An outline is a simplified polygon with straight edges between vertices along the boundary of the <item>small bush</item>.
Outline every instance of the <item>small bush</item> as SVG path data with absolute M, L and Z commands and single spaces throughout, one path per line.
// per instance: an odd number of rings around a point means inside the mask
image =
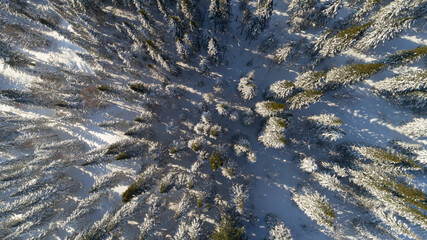
M 128 159 L 132 157 L 132 156 L 133 155 L 128 152 L 123 152 L 119 154 L 118 154 L 116 158 L 116 160 L 121 160 Z
M 244 228 L 240 223 L 237 216 L 230 211 L 227 211 L 221 215 L 220 223 L 219 224 L 213 233 L 211 237 L 214 240 L 241 240 L 245 239 L 245 232 Z
M 134 91 L 140 93 L 144 94 L 148 92 L 148 88 L 145 84 L 139 83 L 135 84 L 133 84 L 129 85 L 129 88 Z
M 140 179 L 136 181 L 122 194 L 122 202 L 124 203 L 130 201 L 133 197 L 138 195 L 144 192 L 145 191 L 144 182 L 145 184 L 144 180 Z
M 218 166 L 222 166 L 223 164 L 223 160 L 220 153 L 219 152 L 215 152 L 209 157 L 211 158 L 209 158 L 212 169 L 215 171 L 218 169 Z
M 98 87 L 97 88 L 97 89 L 104 92 L 111 91 L 112 90 L 111 86 L 107 85 L 102 85 Z

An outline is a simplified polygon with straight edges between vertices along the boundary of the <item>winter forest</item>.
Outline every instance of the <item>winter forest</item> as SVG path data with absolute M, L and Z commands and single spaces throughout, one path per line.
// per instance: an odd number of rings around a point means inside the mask
M 377 239 L 427 239 L 427 0 L 0 0 L 0 239 L 88 239 L 223 240 L 256 239 L 264 240 Z

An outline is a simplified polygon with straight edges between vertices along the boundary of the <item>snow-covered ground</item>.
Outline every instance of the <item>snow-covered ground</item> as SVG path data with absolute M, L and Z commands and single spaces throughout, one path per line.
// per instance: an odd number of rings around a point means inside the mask
M 427 44 L 425 25 L 418 24 L 416 29 L 410 28 L 374 48 L 363 52 L 351 47 L 333 57 L 327 57 L 315 63 L 308 50 L 310 44 L 321 32 L 344 20 L 354 8 L 346 1 L 336 17 L 323 27 L 293 32 L 289 30 L 289 1 L 275 1 L 269 27 L 256 39 L 249 41 L 241 31 L 241 14 L 238 1 L 231 1 L 233 15 L 227 33 L 209 31 L 226 48 L 223 64 L 212 66 L 209 74 L 201 75 L 198 62 L 204 50 L 188 62 L 177 61 L 183 70 L 178 76 L 158 70 L 156 76 L 147 64 L 155 64 L 146 53 L 141 61 L 138 42 L 131 47 L 107 43 L 118 34 L 126 34 L 117 30 L 122 22 L 136 21 L 131 9 L 120 10 L 108 7 L 109 19 L 96 30 L 90 30 L 91 36 L 100 35 L 98 43 L 88 41 L 76 26 L 65 13 L 55 30 L 33 21 L 31 26 L 51 41 L 49 47 L 40 49 L 19 48 L 34 63 L 25 68 L 11 67 L 0 57 L 0 90 L 10 89 L 31 93 L 35 84 L 43 80 L 40 73 L 59 71 L 71 85 L 57 91 L 76 97 L 82 96 L 82 108 L 64 107 L 62 102 L 49 105 L 15 100 L 6 96 L 0 98 L 0 131 L 5 128 L 0 148 L 0 167 L 2 174 L 0 189 L 0 227 L 0 238 L 31 239 L 35 238 L 112 239 L 134 239 L 145 232 L 148 239 L 184 239 L 179 230 L 179 225 L 188 226 L 200 218 L 201 228 L 198 239 L 208 239 L 225 209 L 236 208 L 230 187 L 241 183 L 250 195 L 239 216 L 249 239 L 273 239 L 265 217 L 273 212 L 290 231 L 293 239 L 370 239 L 356 230 L 356 222 L 378 217 L 367 210 L 355 193 L 353 184 L 343 176 L 348 192 L 332 191 L 317 182 L 315 174 L 301 167 L 301 155 L 312 157 L 323 173 L 336 163 L 329 159 L 342 158 L 340 147 L 350 143 L 391 149 L 393 140 L 417 145 L 417 162 L 426 166 L 427 128 L 425 114 L 395 104 L 374 91 L 375 83 L 394 76 L 426 69 L 425 57 L 412 63 L 389 67 L 359 82 L 325 91 L 321 99 L 307 108 L 286 111 L 286 147 L 279 149 L 268 148 L 257 140 L 267 119 L 255 114 L 253 125 L 241 124 L 246 111 L 265 99 L 264 91 L 273 83 L 284 80 L 293 82 L 307 70 L 326 71 L 353 63 L 375 63 L 394 53 Z M 335 214 L 333 230 L 321 225 L 299 207 L 294 197 L 307 187 L 327 198 Z M 308 124 L 307 117 L 330 113 L 342 120 L 343 137 L 335 141 L 322 141 Z M 254 70 L 254 84 L 257 90 L 254 98 L 246 101 L 241 98 L 238 89 L 239 79 Z M 232 149 L 236 139 L 244 135 L 250 143 L 250 150 L 256 155 L 256 162 L 249 162 L 246 157 L 236 156 Z M 271 57 L 275 50 L 290 43 L 295 54 L 282 64 L 273 63 Z M 178 59 L 172 34 L 165 34 L 157 44 L 174 59 Z M 220 126 L 219 132 L 197 132 L 197 124 L 203 122 L 203 115 L 207 110 L 211 113 L 210 124 Z M 415 172 L 410 184 L 427 192 L 424 170 Z M 212 170 L 208 158 L 220 152 L 225 164 L 216 171 Z M 130 185 L 143 189 L 129 201 L 122 200 Z M 276 40 L 276 46 L 263 51 L 259 48 L 270 36 Z M 0 17 L 12 22 L 21 17 L 2 9 Z M 205 141 L 198 150 L 188 145 L 190 140 L 201 136 Z M 132 91 L 128 87 L 136 83 L 147 83 L 143 93 Z M 223 103 L 229 112 L 223 116 L 216 110 Z M 52 11 L 51 1 L 36 1 Z M 55 180 L 39 184 L 32 183 L 49 177 Z M 120 147 L 112 154 L 106 154 L 118 142 Z M 422 238 L 427 237 L 423 229 L 425 223 L 417 233 Z M 206 17 L 203 28 L 214 28 Z M 159 75 L 169 78 L 169 83 L 159 81 Z M 89 88 L 107 86 L 106 92 Z M 408 233 L 398 233 L 394 236 L 410 238 Z M 256 1 L 249 1 L 251 8 L 256 9 Z M 111 50 L 105 54 L 99 45 Z M 345 167 L 347 159 L 339 159 Z M 155 209 L 153 217 L 147 209 Z M 123 38 L 125 44 L 133 37 Z M 128 56 L 135 50 L 134 59 Z M 119 19 L 115 27 L 112 19 Z M 96 52 L 91 44 L 98 44 Z M 37 199 L 32 203 L 27 196 Z

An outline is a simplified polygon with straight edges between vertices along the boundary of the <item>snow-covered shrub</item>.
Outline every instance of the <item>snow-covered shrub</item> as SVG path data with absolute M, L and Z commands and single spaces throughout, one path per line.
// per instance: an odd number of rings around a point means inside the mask
M 266 93 L 266 97 L 270 98 L 271 97 L 278 99 L 282 99 L 283 100 L 291 96 L 295 92 L 296 88 L 295 89 L 295 84 L 290 81 L 286 80 L 281 80 L 283 81 L 278 81 L 274 83 L 271 85 L 270 86 Z
M 64 225 L 81 217 L 85 216 L 85 215 L 90 213 L 99 207 L 98 203 L 101 199 L 109 196 L 109 193 L 106 191 L 98 191 L 96 192 L 91 194 L 86 198 L 80 200 L 77 206 L 73 212 L 69 215 L 63 224 Z
M 255 104 L 255 111 L 260 115 L 263 117 L 267 117 L 276 116 L 284 111 L 285 107 L 286 107 L 285 104 L 274 102 L 276 101 L 262 101 L 264 102 L 259 102 Z
M 390 142 L 394 148 L 403 153 L 413 158 L 417 161 L 423 164 L 427 164 L 427 149 L 424 148 L 421 144 L 417 144 L 401 141 L 396 139 L 392 139 Z
M 230 239 L 241 240 L 246 239 L 245 237 L 245 233 L 244 228 L 241 224 L 238 217 L 235 213 L 230 210 L 226 211 L 224 211 L 221 215 L 220 221 L 218 225 L 216 227 L 211 237 L 214 240 L 219 240 Z
M 269 229 L 269 240 L 292 240 L 291 233 L 290 231 L 285 225 L 277 216 L 272 213 L 268 213 L 265 218 L 265 220 Z
M 230 159 L 229 158 L 221 168 L 221 172 L 223 176 L 231 180 L 231 179 L 235 177 L 237 170 L 238 165 L 237 164 L 234 160 Z
M 240 79 L 239 83 L 237 88 L 240 93 L 242 98 L 245 100 L 249 100 L 255 97 L 257 89 L 256 88 L 254 81 L 254 70 L 250 72 L 245 76 Z
M 224 162 L 222 154 L 219 152 L 216 151 L 210 155 L 209 160 L 211 166 L 214 171 L 216 171 L 220 165 L 221 166 L 222 166 Z
M 234 149 L 237 156 L 241 156 L 246 153 L 250 151 L 250 143 L 247 138 L 245 138 L 241 137 L 234 145 Z
M 111 187 L 119 181 L 126 175 L 124 172 L 120 171 L 115 171 L 104 175 L 96 180 L 89 190 L 89 194 L 90 193 L 97 191 L 101 189 L 101 190 L 108 187 Z
M 134 183 L 130 185 L 126 191 L 122 194 L 122 202 L 125 203 L 130 201 L 134 196 L 138 196 L 139 195 L 143 192 L 151 187 L 150 182 L 150 181 L 154 174 L 158 172 L 158 168 L 154 165 L 149 165 L 143 172 L 137 176 L 137 178 Z
M 178 227 L 176 234 L 174 235 L 174 239 L 177 240 L 187 239 L 190 240 L 195 240 L 200 239 L 202 229 L 201 228 L 201 220 L 197 217 L 195 217 L 191 222 L 184 220 L 181 221 Z
M 184 194 L 179 203 L 178 204 L 177 208 L 176 208 L 174 217 L 175 221 L 182 217 L 182 215 L 186 212 L 189 207 L 189 201 L 190 199 L 188 194 L 184 193 Z
M 194 130 L 197 134 L 208 136 L 212 138 L 216 138 L 217 135 L 222 131 L 222 127 L 217 124 L 212 124 L 211 121 L 211 116 L 210 112 L 204 112 L 201 117 L 201 121 L 195 125 Z
M 176 174 L 175 172 L 169 172 L 166 176 L 161 179 L 159 185 L 158 183 L 159 189 L 159 193 L 163 193 L 167 191 L 169 187 L 173 185 L 174 183 L 175 178 Z
M 160 205 L 158 201 L 154 201 L 150 206 L 147 212 L 144 217 L 143 221 L 141 225 L 139 225 L 140 233 L 141 231 L 140 236 L 139 236 L 141 240 L 148 239 L 149 239 L 153 237 L 151 233 L 153 229 L 156 224 L 155 218 L 160 209 Z
M 210 71 L 209 63 L 208 59 L 204 57 L 205 58 L 202 58 L 199 64 L 199 68 L 202 74 L 207 75 L 211 72 Z
M 180 140 L 173 140 L 171 144 L 169 146 L 169 155 L 174 158 L 177 153 L 185 148 L 185 144 L 184 141 Z
M 307 119 L 312 126 L 314 127 L 316 132 L 321 140 L 331 141 L 335 141 L 343 137 L 344 133 L 342 129 L 340 127 L 343 123 L 344 122 L 333 114 L 319 114 L 321 115 L 317 115 L 309 116 Z
M 285 146 L 286 142 L 285 138 L 284 131 L 286 127 L 286 123 L 284 119 L 276 117 L 270 117 L 267 122 L 258 138 L 258 140 L 262 143 L 267 147 L 272 148 L 282 148 Z
M 190 139 L 188 142 L 187 146 L 192 149 L 192 150 L 196 152 L 200 150 L 205 143 L 206 142 L 203 137 L 196 137 L 198 138 Z
M 237 156 L 241 156 L 246 155 L 249 161 L 252 162 L 256 162 L 256 156 L 254 152 L 252 150 L 251 152 L 251 147 L 250 143 L 247 138 L 240 137 L 237 141 L 233 146 L 235 153 Z
M 216 105 L 216 109 L 219 115 L 224 116 L 225 116 L 229 115 L 230 111 L 229 109 L 229 105 L 225 102 L 221 102 L 217 104 Z
M 239 119 L 239 112 L 235 110 L 231 112 L 229 116 L 229 119 L 234 122 L 238 121 Z
M 334 230 L 335 213 L 331 205 L 328 201 L 325 196 L 321 196 L 316 190 L 303 189 L 300 193 L 294 191 L 292 198 L 301 210 L 308 216 L 313 220 L 317 222 L 317 224 L 326 228 L 332 231 Z
M 310 105 L 319 101 L 323 94 L 322 92 L 314 90 L 305 90 L 305 91 L 298 93 L 287 100 L 290 104 L 289 108 L 290 110 L 308 108 Z
M 138 209 L 139 209 L 144 201 L 145 196 L 141 195 L 124 204 L 113 214 L 107 211 L 104 215 L 102 219 L 94 223 L 88 231 L 84 235 L 83 239 L 92 239 L 103 238 L 107 234 L 111 232 L 116 228 L 117 228 L 120 223 L 124 221 L 130 216 Z
M 299 165 L 302 170 L 308 172 L 314 172 L 316 171 L 318 167 L 314 158 L 305 156 L 305 157 L 302 158 L 300 163 Z
M 244 189 L 242 184 L 234 184 L 231 188 L 232 192 L 231 193 L 232 203 L 233 205 L 236 209 L 239 214 L 243 214 L 243 213 L 247 199 L 248 199 L 248 193 L 246 189 Z
M 244 110 L 243 113 L 242 121 L 244 125 L 249 126 L 253 124 L 254 120 L 254 114 L 252 109 L 248 108 Z
M 405 93 L 415 91 L 422 91 L 427 89 L 427 71 L 417 71 L 406 74 L 399 75 L 391 78 L 387 78 L 384 80 L 374 83 L 374 88 L 379 92 L 385 94 L 392 94 Z
M 272 56 L 268 56 L 273 62 L 277 64 L 286 63 L 289 57 L 291 57 L 294 51 L 293 46 L 290 44 L 286 44 L 277 49 L 273 55 Z

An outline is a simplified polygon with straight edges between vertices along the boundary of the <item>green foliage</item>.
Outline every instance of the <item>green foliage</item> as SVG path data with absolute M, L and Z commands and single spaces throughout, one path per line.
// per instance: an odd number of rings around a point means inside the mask
M 283 128 L 286 128 L 287 126 L 286 121 L 284 119 L 280 118 L 271 118 L 275 120 L 272 121 L 275 121 L 276 124 Z
M 124 203 L 130 201 L 133 197 L 138 195 L 144 192 L 146 187 L 145 186 L 145 179 L 143 178 L 141 179 L 139 179 L 136 181 L 131 185 L 129 187 L 122 195 L 122 202 Z
M 193 151 L 197 152 L 199 149 L 201 145 L 200 143 L 196 142 L 192 144 L 191 147 Z
M 129 86 L 130 89 L 139 93 L 142 93 L 143 94 L 148 92 L 148 88 L 145 84 L 139 83 L 130 85 Z
M 71 107 L 70 106 L 68 103 L 64 102 L 60 101 L 62 102 L 59 102 L 53 105 L 60 107 L 67 108 Z
M 229 212 L 224 212 L 221 216 L 220 222 L 218 227 L 216 228 L 211 237 L 211 239 L 216 240 L 238 240 L 245 239 L 245 232 L 244 228 L 240 223 L 237 216 Z
M 399 51 L 389 57 L 388 58 L 386 62 L 391 65 L 393 66 L 404 63 L 413 62 L 418 60 L 427 55 L 427 46 L 422 46 L 413 49 L 401 51 Z
M 53 28 L 54 30 L 55 27 L 56 26 L 47 20 L 43 18 L 38 18 L 38 21 L 42 24 L 50 28 Z
M 410 159 L 406 156 L 402 154 L 398 154 L 398 153 L 394 154 L 385 150 L 380 148 L 370 147 L 366 147 L 365 153 L 362 153 L 364 156 L 373 160 L 380 162 L 390 163 L 394 163 L 402 165 L 408 165 L 415 168 L 422 169 L 424 168 L 418 164 L 414 161 Z
M 343 30 L 337 33 L 334 37 L 345 39 L 345 43 L 348 43 L 352 41 L 359 35 L 369 28 L 373 23 L 374 22 L 370 22 L 361 26 L 354 26 Z
M 133 155 L 128 152 L 123 152 L 119 154 L 118 154 L 116 158 L 116 160 L 121 160 L 128 159 L 132 157 L 132 156 Z
M 210 129 L 210 131 L 209 132 L 212 137 L 216 137 L 218 134 L 218 130 L 214 129 Z
M 314 90 L 306 90 L 304 91 L 299 93 L 290 98 L 288 98 L 288 102 L 290 103 L 290 107 L 289 107 L 291 110 L 295 109 L 299 109 L 306 108 L 310 105 L 320 100 L 320 99 L 323 94 L 322 92 Z
M 283 110 L 286 108 L 286 105 L 281 103 L 279 103 L 272 101 L 268 101 L 265 103 L 265 107 L 270 110 L 274 111 L 278 111 Z
M 213 170 L 216 171 L 218 168 L 218 166 L 222 166 L 223 164 L 223 160 L 220 153 L 219 152 L 215 152 L 210 156 L 209 161 L 210 159 L 210 164 Z
M 168 187 L 168 184 L 163 182 L 160 184 L 159 191 L 160 193 L 164 193 Z
M 203 206 L 204 198 L 202 194 L 199 194 L 197 197 L 197 208 L 201 208 Z
M 351 64 L 348 66 L 347 67 L 349 72 L 353 73 L 355 75 L 366 77 L 371 76 L 376 73 L 382 69 L 387 65 L 383 63 L 372 63 L 370 64 Z
M 98 90 L 106 92 L 109 91 L 113 90 L 112 89 L 110 85 L 102 85 L 96 88 L 98 89 Z
M 169 149 L 169 153 L 172 154 L 176 153 L 180 150 L 175 146 L 171 146 Z
M 134 120 L 135 122 L 144 123 L 146 122 L 144 118 L 140 117 L 136 117 Z

